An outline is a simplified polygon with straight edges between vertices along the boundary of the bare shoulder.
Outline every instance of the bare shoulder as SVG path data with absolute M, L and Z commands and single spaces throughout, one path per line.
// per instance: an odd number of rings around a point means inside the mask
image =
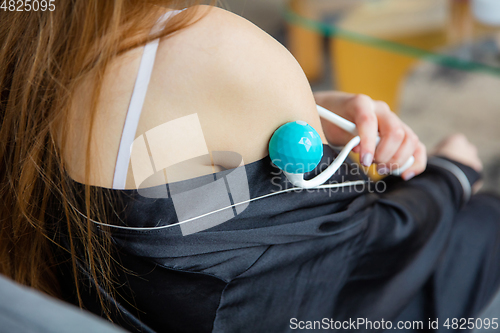
M 315 110 L 315 102 L 308 82 L 299 65 L 285 47 L 250 22 L 223 9 L 199 5 L 194 23 L 160 41 L 154 68 L 136 135 L 138 137 L 163 124 L 194 114 L 199 120 L 208 151 L 233 151 L 243 156 L 244 163 L 250 163 L 266 156 L 268 142 L 273 132 L 281 125 L 289 121 L 305 120 L 322 133 L 320 122 Z M 111 183 L 122 129 L 141 56 L 141 51 L 134 50 L 114 62 L 104 78 L 102 98 L 96 119 L 97 129 L 93 134 L 100 143 L 95 149 L 98 163 L 92 172 L 101 176 L 92 183 L 109 188 Z M 167 148 L 178 144 L 173 136 L 171 142 L 167 136 L 163 143 L 167 153 L 176 150 Z M 210 165 L 201 167 L 201 173 L 210 173 L 215 170 Z M 133 187 L 129 180 L 126 187 Z
M 142 120 L 140 131 L 144 132 L 161 123 L 197 112 L 210 150 L 229 150 L 241 153 L 246 164 L 267 156 L 267 144 L 273 132 L 281 125 L 287 122 L 301 119 L 308 122 L 321 133 L 320 122 L 315 110 L 315 102 L 308 82 L 301 68 L 289 51 L 273 38 L 250 22 L 234 14 L 219 8 L 202 7 L 198 10 L 201 19 L 189 27 L 163 40 L 160 45 L 152 83 L 150 87 L 151 100 Z

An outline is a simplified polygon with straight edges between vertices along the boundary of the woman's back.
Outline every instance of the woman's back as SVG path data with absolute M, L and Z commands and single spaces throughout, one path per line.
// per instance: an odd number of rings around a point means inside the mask
M 201 6 L 199 12 L 201 19 L 192 25 L 161 40 L 136 134 L 136 138 L 158 126 L 188 115 L 197 114 L 199 119 L 208 151 L 232 151 L 241 154 L 245 163 L 256 161 L 267 155 L 267 144 L 274 130 L 285 122 L 299 119 L 306 121 L 322 133 L 319 118 L 316 113 L 314 99 L 306 78 L 296 61 L 278 42 L 244 19 L 221 9 Z M 93 130 L 91 153 L 96 162 L 91 164 L 91 184 L 111 188 L 119 144 L 142 53 L 142 47 L 128 52 L 113 61 L 104 78 L 100 101 Z M 77 181 L 84 183 L 86 140 L 83 139 L 89 128 L 88 123 L 88 96 L 94 78 L 89 77 L 75 93 L 71 116 L 65 126 L 71 128 L 67 157 L 69 174 Z M 175 176 L 176 181 L 214 172 L 213 166 L 199 161 L 192 171 Z M 128 171 L 127 188 L 137 188 L 132 173 Z M 174 143 L 166 141 L 163 149 L 167 152 L 175 151 Z M 171 138 L 175 142 L 178 133 L 172 133 Z

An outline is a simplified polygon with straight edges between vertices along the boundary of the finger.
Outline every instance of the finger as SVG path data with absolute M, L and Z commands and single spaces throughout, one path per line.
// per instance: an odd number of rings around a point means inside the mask
M 342 117 L 347 118 L 345 105 L 348 100 L 355 96 L 355 94 L 337 91 L 329 90 L 327 91 L 314 92 L 314 97 L 317 104 L 325 108 Z
M 476 194 L 483 186 L 484 185 L 484 181 L 482 180 L 480 180 L 476 182 L 472 187 L 472 194 Z
M 357 95 L 348 101 L 348 116 L 353 120 L 356 125 L 358 133 L 360 137 L 359 151 L 361 163 L 365 166 L 369 166 L 372 164 L 375 153 L 376 141 L 378 129 L 378 121 L 375 112 L 375 105 L 372 99 L 365 95 Z
M 375 161 L 378 163 L 388 163 L 399 149 L 405 138 L 406 133 L 402 122 L 389 108 L 385 102 L 377 102 L 378 106 L 376 109 L 377 116 L 379 124 L 380 138 L 380 142 L 375 151 Z
M 404 165 L 408 160 L 412 156 L 413 156 L 419 142 L 420 142 L 418 137 L 408 126 L 403 123 L 403 127 L 405 131 L 405 137 L 401 145 L 388 163 L 390 171 L 398 169 Z
M 342 129 L 341 128 L 325 119 L 321 118 L 322 128 L 329 143 L 335 146 L 343 146 L 349 142 L 354 136 L 354 135 Z
M 329 90 L 329 91 L 314 92 L 314 97 L 317 104 L 338 115 L 347 119 L 347 110 L 346 106 L 348 101 L 355 95 L 350 93 Z M 321 117 L 322 128 L 329 143 L 335 146 L 343 146 L 351 140 L 354 136 L 350 133 L 345 131 L 336 125 L 322 118 Z
M 427 154 L 425 145 L 424 145 L 420 142 L 419 142 L 413 156 L 415 157 L 415 161 L 413 165 L 409 168 L 402 174 L 402 178 L 407 181 L 420 174 L 425 170 L 427 163 Z
M 483 168 L 483 165 L 481 160 L 478 155 L 478 152 L 477 147 L 472 144 L 468 142 L 470 154 L 471 158 L 472 156 L 474 157 L 471 161 L 472 168 L 479 172 L 482 172 Z

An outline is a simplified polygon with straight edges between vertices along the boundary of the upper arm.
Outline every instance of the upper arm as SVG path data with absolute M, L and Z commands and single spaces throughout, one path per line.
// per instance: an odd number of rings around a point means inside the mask
M 253 24 L 238 16 L 218 8 L 211 8 L 205 13 L 206 8 L 202 7 L 199 14 L 204 16 L 198 22 L 161 42 L 150 89 L 150 101 L 145 108 L 138 133 L 145 132 L 156 125 L 197 112 L 209 150 L 226 150 L 239 152 L 243 157 L 246 164 L 267 156 L 267 144 L 273 132 L 281 125 L 289 121 L 302 120 L 307 121 L 321 133 L 321 126 L 316 112 L 314 98 L 308 82 L 301 68 L 291 54 L 280 44 Z

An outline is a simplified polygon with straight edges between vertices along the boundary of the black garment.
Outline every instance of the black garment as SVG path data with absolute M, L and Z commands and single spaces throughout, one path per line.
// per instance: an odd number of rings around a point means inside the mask
M 463 191 L 460 182 L 447 170 L 429 165 L 425 173 L 408 182 L 392 177 L 385 178 L 387 189 L 381 193 L 370 193 L 368 187 L 348 187 L 332 192 L 323 190 L 288 192 L 252 202 L 243 212 L 226 222 L 207 230 L 184 236 L 175 228 L 147 231 L 113 230 L 112 235 L 124 266 L 138 274 L 121 273 L 119 278 L 125 284 L 119 304 L 129 312 L 120 321 L 127 329 L 141 331 L 132 315 L 148 325 L 143 331 L 176 332 L 293 332 L 292 317 L 299 321 L 321 321 L 325 318 L 340 321 L 362 318 L 373 321 L 403 318 L 429 318 L 452 316 L 475 317 L 494 294 L 500 281 L 500 272 L 497 267 L 499 248 L 500 200 L 492 197 L 476 197 L 459 213 Z M 159 221 L 178 222 L 171 199 L 148 199 L 131 190 L 118 191 L 102 189 L 113 193 L 118 202 L 125 203 L 119 215 L 128 226 L 143 227 L 157 226 Z M 280 187 L 291 187 L 267 158 L 245 165 L 251 198 L 270 193 Z M 347 164 L 329 180 L 337 183 L 367 178 L 353 172 L 353 166 Z M 475 171 L 456 162 L 472 184 L 480 177 Z M 185 181 L 187 186 L 213 179 L 213 175 Z M 323 166 L 334 158 L 335 153 L 326 146 Z M 367 327 L 360 327 L 359 331 L 372 331 Z M 125 292 L 130 287 L 132 294 Z
M 499 217 L 500 211 L 499 198 L 493 195 L 481 194 L 472 197 L 470 201 L 459 213 L 454 223 L 449 240 L 435 271 L 423 287 L 401 314 L 397 320 L 421 320 L 427 324 L 428 318 L 439 319 L 439 332 L 450 332 L 443 325 L 448 318 L 450 325 L 453 318 L 476 318 L 483 308 L 489 303 L 498 287 L 498 281 L 500 274 L 500 243 L 499 239 L 500 229 Z M 402 332 L 416 332 L 416 330 L 405 330 Z M 491 331 L 499 331 L 500 327 L 496 329 L 491 328 Z M 500 317 L 500 313 L 495 316 Z

